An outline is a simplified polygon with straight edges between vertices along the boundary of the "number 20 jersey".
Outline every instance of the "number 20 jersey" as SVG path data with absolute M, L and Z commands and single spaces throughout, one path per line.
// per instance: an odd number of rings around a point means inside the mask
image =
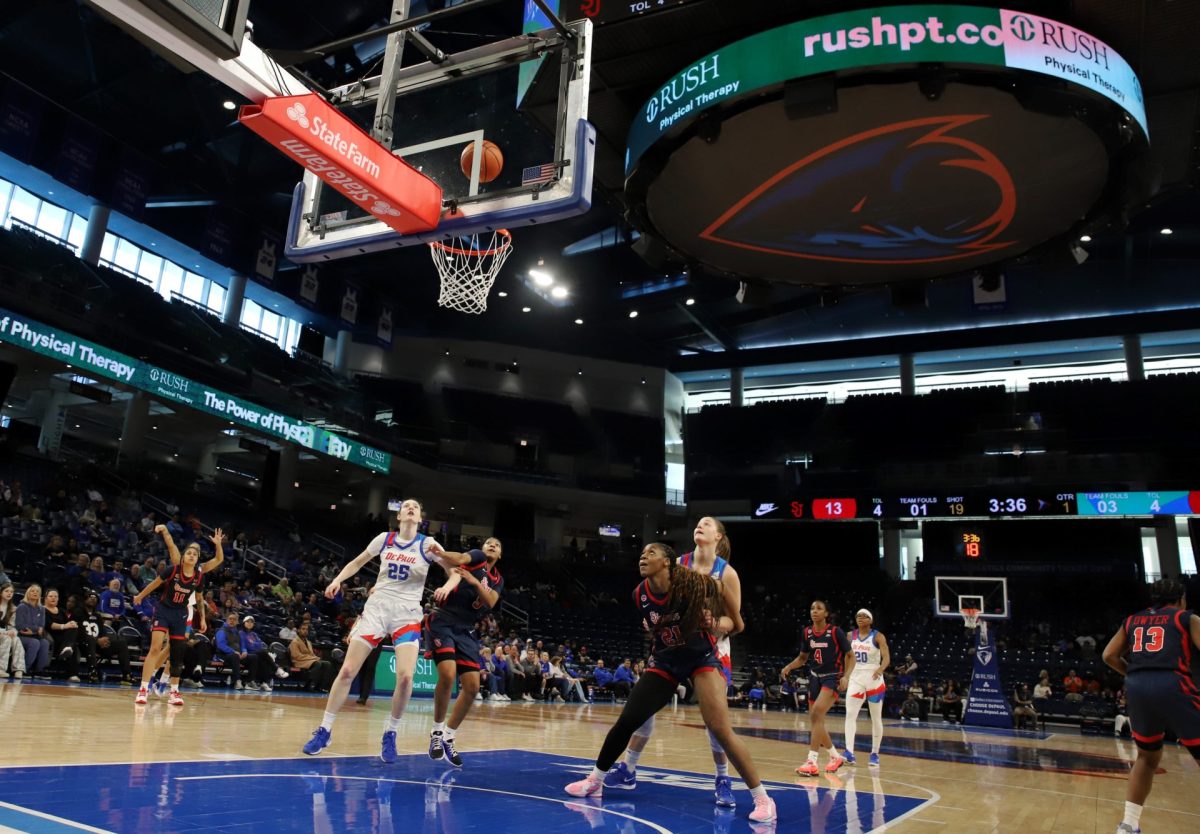
M 422 534 L 407 542 L 401 542 L 396 532 L 378 534 L 367 547 L 367 551 L 380 557 L 380 569 L 371 600 L 420 608 L 422 595 L 428 572 L 429 565 L 435 561 L 434 549 L 431 543 L 427 543 L 427 537 Z

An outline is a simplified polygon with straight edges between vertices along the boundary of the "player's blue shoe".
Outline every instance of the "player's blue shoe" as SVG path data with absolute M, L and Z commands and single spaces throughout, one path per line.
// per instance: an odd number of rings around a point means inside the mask
M 457 752 L 452 738 L 443 738 L 442 744 L 447 762 L 455 768 L 461 768 L 463 764 L 463 760 Z
M 856 764 L 856 759 L 854 753 L 848 749 L 843 750 L 843 757 L 847 764 L 854 765 Z
M 876 753 L 871 753 L 869 757 L 869 766 L 874 767 L 878 767 L 880 763 L 879 755 Z
M 636 774 L 630 771 L 624 762 L 619 762 L 606 773 L 603 781 L 604 787 L 623 790 L 632 790 L 636 788 Z
M 329 744 L 331 737 L 331 731 L 323 727 L 320 727 L 314 732 L 311 739 L 303 746 L 303 752 L 308 755 L 316 755 Z
M 389 764 L 395 763 L 397 757 L 396 744 L 396 733 L 393 731 L 386 731 L 382 737 L 380 758 L 384 763 Z
M 439 760 L 444 757 L 443 740 L 443 734 L 439 731 L 435 731 L 431 733 L 428 751 L 429 757 L 434 760 Z
M 714 797 L 716 805 L 723 807 L 736 807 L 736 802 L 732 789 L 732 779 L 728 776 L 716 776 L 715 781 Z
M 1126 823 L 1123 822 L 1118 826 L 1116 834 L 1140 834 L 1141 830 L 1140 828 L 1133 828 Z

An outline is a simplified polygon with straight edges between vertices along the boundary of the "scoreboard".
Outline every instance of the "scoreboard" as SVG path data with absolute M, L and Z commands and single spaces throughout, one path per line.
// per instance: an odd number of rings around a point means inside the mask
M 559 9 L 559 16 L 568 21 L 588 18 L 596 24 L 601 25 L 646 14 L 665 10 L 698 0 L 562 0 Z
M 1200 515 L 1200 491 L 1116 492 L 1048 492 L 1019 493 L 990 492 L 889 495 L 817 494 L 774 501 L 754 501 L 751 507 L 752 518 L 765 520 L 837 520 L 928 519 L 1042 517 L 1146 516 L 1159 515 Z

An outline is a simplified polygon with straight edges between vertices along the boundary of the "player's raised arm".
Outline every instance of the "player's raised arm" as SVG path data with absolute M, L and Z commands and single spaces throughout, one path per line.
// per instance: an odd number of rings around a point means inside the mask
M 486 586 L 470 572 L 461 566 L 453 569 L 461 580 L 465 581 L 474 588 L 479 599 L 490 609 L 494 608 L 497 604 L 499 600 L 499 594 L 496 590 Z
M 155 526 L 154 532 L 159 533 L 162 537 L 167 548 L 170 560 L 173 565 L 178 565 L 181 561 L 181 554 L 176 545 L 167 526 L 159 524 Z
M 456 566 L 469 564 L 472 560 L 470 553 L 451 552 L 445 550 L 435 539 L 426 538 L 421 546 L 428 549 L 434 560 L 450 574 Z
M 807 650 L 801 650 L 795 659 L 780 669 L 780 675 L 781 679 L 786 680 L 791 673 L 796 670 L 804 667 L 808 663 L 809 653 Z
M 1128 670 L 1125 656 L 1129 647 L 1124 625 L 1123 623 L 1106 646 L 1102 653 L 1102 658 L 1105 664 L 1123 676 L 1127 675 Z M 1200 639 L 1197 639 L 1198 619 L 1193 617 L 1191 632 L 1192 638 L 1200 648 Z
M 206 562 L 201 568 L 201 572 L 206 574 L 216 570 L 222 563 L 224 559 L 223 546 L 224 536 L 221 528 L 216 528 L 210 540 L 214 545 L 215 550 L 214 557 Z

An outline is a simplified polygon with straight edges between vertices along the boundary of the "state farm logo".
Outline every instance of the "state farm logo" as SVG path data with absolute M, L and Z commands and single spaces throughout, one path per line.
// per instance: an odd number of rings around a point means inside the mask
M 378 199 L 370 209 L 371 213 L 377 215 L 383 215 L 396 217 L 401 215 L 401 211 L 392 206 L 388 202 Z
M 1033 40 L 1036 35 L 1036 29 L 1032 20 L 1024 15 L 1018 15 L 1011 19 L 1009 26 L 1010 31 L 1017 39 L 1027 42 Z
M 298 123 L 301 128 L 309 128 L 309 121 L 306 108 L 302 103 L 297 102 L 287 108 L 286 113 L 289 119 Z

